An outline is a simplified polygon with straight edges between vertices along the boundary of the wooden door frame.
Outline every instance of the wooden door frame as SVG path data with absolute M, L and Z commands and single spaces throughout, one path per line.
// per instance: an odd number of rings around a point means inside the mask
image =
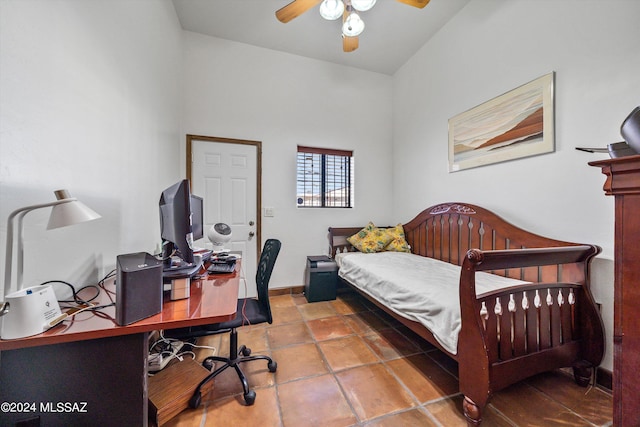
M 228 138 L 186 134 L 186 175 L 191 184 L 192 172 L 192 141 L 198 141 L 233 144 L 250 145 L 256 147 L 256 195 L 256 255 L 257 253 L 256 266 L 259 262 L 261 254 L 261 249 L 262 237 L 261 228 L 262 224 L 261 217 L 261 183 L 262 169 L 261 165 L 262 151 L 262 141 L 245 140 Z

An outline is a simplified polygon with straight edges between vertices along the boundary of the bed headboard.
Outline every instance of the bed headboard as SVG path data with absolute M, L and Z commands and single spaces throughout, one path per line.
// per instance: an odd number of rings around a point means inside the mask
M 457 202 L 448 202 L 429 207 L 420 213 L 411 221 L 403 225 L 405 235 L 413 253 L 455 264 L 461 265 L 468 249 L 492 250 L 569 246 L 579 245 L 579 243 L 565 242 L 544 237 L 514 226 L 490 211 L 472 204 Z M 531 267 L 497 271 L 493 273 L 518 279 L 536 282 L 551 281 L 574 281 L 573 277 L 580 278 L 584 276 L 584 270 L 577 275 L 572 274 L 572 268 L 583 269 L 579 266 L 565 265 L 549 265 L 541 267 Z M 363 227 L 351 227 L 349 228 L 329 228 L 329 234 L 332 256 L 339 252 L 355 250 L 345 239 L 358 231 Z

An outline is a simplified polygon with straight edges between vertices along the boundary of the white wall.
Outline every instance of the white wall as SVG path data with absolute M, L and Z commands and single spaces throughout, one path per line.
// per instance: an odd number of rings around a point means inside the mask
M 71 281 L 77 285 L 93 284 L 114 266 L 117 254 L 142 251 L 153 252 L 159 239 L 158 199 L 161 190 L 182 177 L 176 159 L 180 156 L 181 30 L 172 4 L 169 0 L 108 1 L 57 0 L 1 0 L 0 5 L 0 199 L 2 277 L 4 282 L 4 259 L 6 236 L 6 219 L 11 211 L 23 206 L 55 200 L 53 190 L 65 188 L 102 215 L 102 219 L 68 228 L 45 231 L 49 208 L 29 213 L 25 220 L 25 285 L 32 285 L 51 279 Z
M 275 217 L 263 217 L 262 238 L 279 238 L 284 243 L 270 283 L 271 288 L 302 286 L 306 255 L 326 254 L 328 249 L 327 228 L 331 226 L 365 224 L 370 219 L 385 225 L 391 218 L 391 137 L 392 77 L 192 33 L 185 31 L 183 134 L 191 134 L 262 141 L 263 155 L 262 188 L 262 206 L 274 208 Z M 352 149 L 355 157 L 355 209 L 302 209 L 296 207 L 296 150 L 298 145 Z
M 640 54 L 638 50 L 640 2 L 629 0 L 599 1 L 577 0 L 548 1 L 530 0 L 473 0 L 455 17 L 394 76 L 394 176 L 393 180 L 394 216 L 405 222 L 423 208 L 444 201 L 465 201 L 489 208 L 514 224 L 552 238 L 597 244 L 603 247 L 603 254 L 594 264 L 593 292 L 597 300 L 603 304 L 603 315 L 608 336 L 608 347 L 604 366 L 611 368 L 613 277 L 613 199 L 603 194 L 604 177 L 598 168 L 588 167 L 587 162 L 608 157 L 575 151 L 576 146 L 605 147 L 608 143 L 620 141 L 619 127 L 623 120 L 640 101 Z M 452 173 L 448 173 L 447 152 L 448 119 L 479 104 L 555 70 L 556 148 L 554 153 Z

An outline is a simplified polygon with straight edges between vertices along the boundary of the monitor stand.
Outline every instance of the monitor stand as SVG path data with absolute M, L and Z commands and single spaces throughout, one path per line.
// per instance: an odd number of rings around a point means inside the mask
M 191 265 L 185 266 L 181 266 L 177 268 L 173 267 L 163 270 L 163 290 L 169 292 L 171 301 L 190 297 L 190 290 L 191 278 L 197 274 L 202 267 L 202 262 L 200 261 Z

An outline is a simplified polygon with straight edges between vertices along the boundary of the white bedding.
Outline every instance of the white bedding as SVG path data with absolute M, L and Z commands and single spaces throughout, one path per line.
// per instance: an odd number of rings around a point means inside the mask
M 396 313 L 408 319 L 419 322 L 430 330 L 438 342 L 448 351 L 453 354 L 457 354 L 457 341 L 461 326 L 459 296 L 459 284 L 461 267 L 434 259 L 408 253 L 388 252 L 362 253 L 358 252 L 342 253 L 336 256 L 339 276 L 371 296 Z M 478 271 L 476 275 L 476 294 L 527 282 Z

